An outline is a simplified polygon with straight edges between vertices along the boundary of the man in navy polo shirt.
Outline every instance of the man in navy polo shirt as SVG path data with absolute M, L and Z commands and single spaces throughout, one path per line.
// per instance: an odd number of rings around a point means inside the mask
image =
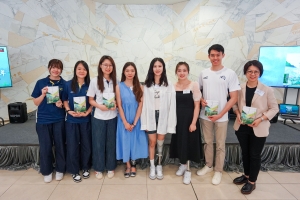
M 40 171 L 44 178 L 44 182 L 48 183 L 52 181 L 53 163 L 53 158 L 52 147 L 54 142 L 55 150 L 55 158 L 56 180 L 62 180 L 64 172 L 66 167 L 65 156 L 65 125 L 64 127 L 65 112 L 62 101 L 60 99 L 62 96 L 65 80 L 60 76 L 63 69 L 63 65 L 61 61 L 57 59 L 53 59 L 49 61 L 48 68 L 50 75 L 45 78 L 38 80 L 32 93 L 33 101 L 36 106 L 38 106 L 37 111 L 36 118 L 36 130 L 38 135 L 40 148 Z

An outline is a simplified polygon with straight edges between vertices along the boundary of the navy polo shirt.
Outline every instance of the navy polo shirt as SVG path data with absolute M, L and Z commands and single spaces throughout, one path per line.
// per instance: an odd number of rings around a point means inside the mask
M 74 101 L 73 97 L 77 97 L 84 96 L 86 99 L 86 110 L 88 110 L 90 106 L 89 102 L 89 98 L 90 97 L 86 96 L 89 86 L 90 85 L 83 84 L 80 89 L 77 83 L 77 89 L 76 94 L 71 88 L 72 80 L 65 82 L 65 88 L 62 96 L 62 100 L 64 101 L 68 101 L 70 109 L 70 110 L 74 111 Z M 84 117 L 73 117 L 72 115 L 68 114 L 67 115 L 67 119 L 66 121 L 70 123 L 80 123 L 89 122 L 90 120 L 90 113 L 88 116 Z
M 45 97 L 38 107 L 37 112 L 37 123 L 40 124 L 48 124 L 55 123 L 61 121 L 65 119 L 65 110 L 62 108 L 58 108 L 55 103 L 47 104 L 47 100 L 46 95 Z M 38 98 L 42 93 L 42 89 L 47 86 L 58 86 L 59 88 L 59 94 L 60 100 L 62 97 L 63 89 L 66 81 L 61 77 L 59 81 L 51 81 L 49 77 L 48 75 L 48 77 L 38 80 L 31 95 L 34 98 Z

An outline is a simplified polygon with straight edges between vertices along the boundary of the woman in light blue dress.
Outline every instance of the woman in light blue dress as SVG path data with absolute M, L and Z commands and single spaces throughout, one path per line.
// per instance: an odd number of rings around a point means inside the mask
M 127 62 L 124 66 L 122 72 L 121 82 L 117 85 L 116 90 L 116 96 L 119 112 L 117 127 L 117 140 L 116 144 L 117 148 L 117 160 L 123 160 L 124 163 L 126 163 L 126 168 L 124 174 L 126 178 L 136 176 L 136 159 L 144 158 L 148 158 L 148 142 L 147 137 L 145 133 L 141 128 L 140 118 L 142 110 L 142 98 L 143 94 L 142 87 L 139 82 L 137 71 L 135 64 L 131 62 Z

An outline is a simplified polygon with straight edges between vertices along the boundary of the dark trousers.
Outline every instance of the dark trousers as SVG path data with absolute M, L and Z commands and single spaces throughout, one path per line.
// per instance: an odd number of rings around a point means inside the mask
M 102 120 L 92 117 L 92 146 L 93 156 L 92 154 L 93 166 L 94 170 L 98 172 L 103 172 L 105 169 L 109 171 L 115 170 L 116 166 L 116 135 L 117 121 L 117 117 L 114 118 L 109 120 Z
M 242 151 L 242 158 L 244 170 L 244 174 L 248 176 L 249 176 L 249 181 L 254 182 L 257 180 L 257 176 L 258 176 L 261 165 L 261 153 L 263 149 L 266 139 L 266 137 L 256 137 L 253 131 L 253 128 L 252 128 L 248 130 L 243 130 L 241 131 L 239 130 L 235 132 L 240 144 Z
M 48 124 L 36 124 L 36 131 L 38 135 L 39 142 L 40 148 L 40 171 L 43 176 L 48 175 L 52 173 L 53 169 L 53 153 L 52 148 L 54 143 L 55 149 L 55 168 L 57 172 L 59 172 L 64 173 L 65 171 L 66 166 L 65 145 L 66 138 L 65 133 L 65 124 L 64 120 L 59 122 Z
M 67 152 L 67 171 L 72 174 L 78 174 L 80 169 L 86 170 L 90 169 L 91 165 L 92 146 L 91 133 L 91 126 L 90 122 L 78 123 L 70 123 L 66 122 L 66 130 Z

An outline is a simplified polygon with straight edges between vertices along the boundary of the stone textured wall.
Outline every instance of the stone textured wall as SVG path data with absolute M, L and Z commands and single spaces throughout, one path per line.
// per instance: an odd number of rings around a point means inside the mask
M 116 63 L 119 76 L 125 62 L 132 61 L 137 64 L 140 81 L 144 80 L 151 60 L 155 57 L 161 57 L 166 61 L 169 79 L 173 82 L 177 79 L 174 73 L 176 63 L 180 61 L 187 61 L 191 67 L 190 79 L 196 80 L 201 70 L 210 66 L 207 56 L 207 50 L 212 44 L 219 43 L 225 47 L 224 65 L 235 70 L 242 82 L 246 79 L 242 74 L 242 67 L 247 60 L 257 59 L 260 46 L 271 46 L 300 45 L 300 0 L 193 0 L 172 5 L 106 5 L 89 0 L 0 0 L 0 45 L 8 46 L 13 82 L 13 88 L 1 89 L 0 114 L 7 119 L 7 104 L 18 101 L 27 102 L 28 112 L 36 109 L 32 102 L 30 95 L 37 80 L 44 77 L 48 74 L 47 67 L 48 61 L 53 58 L 61 59 L 65 66 L 62 76 L 67 80 L 71 78 L 75 61 L 84 60 L 90 65 L 92 77 L 96 75 L 98 62 L 102 55 L 107 54 L 113 57 Z M 277 99 L 282 100 L 282 89 L 275 89 Z

